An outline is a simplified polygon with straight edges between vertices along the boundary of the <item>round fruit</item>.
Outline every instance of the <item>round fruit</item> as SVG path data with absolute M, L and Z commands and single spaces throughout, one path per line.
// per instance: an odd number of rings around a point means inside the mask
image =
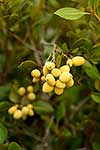
M 72 76 L 71 73 L 67 72 L 63 72 L 60 76 L 59 79 L 60 81 L 65 83 L 69 81 L 70 80 Z
M 27 87 L 27 92 L 33 92 L 33 85 L 32 87 L 31 85 Z
M 25 115 L 23 116 L 28 115 L 29 109 L 27 106 L 24 106 L 22 109 L 22 115 Z
M 46 76 L 49 72 L 49 71 L 46 66 L 43 66 L 43 75 Z
M 15 106 L 17 105 L 13 106 L 8 109 L 8 113 L 11 114 L 12 114 L 17 110 L 17 106 Z
M 65 86 L 65 83 L 63 83 L 59 80 L 57 80 L 55 85 L 57 88 L 61 88 L 61 89 L 65 88 L 66 84 Z
M 31 108 L 32 110 L 33 106 L 32 104 L 28 104 L 27 106 L 30 110 Z
M 61 73 L 61 71 L 59 69 L 55 68 L 54 68 L 51 72 L 54 77 L 59 77 Z
M 72 59 L 68 59 L 66 62 L 66 65 L 69 65 L 69 67 L 72 67 L 73 63 Z
M 55 79 L 52 74 L 48 74 L 46 77 L 46 80 L 49 85 L 54 86 L 55 84 Z
M 18 90 L 18 94 L 21 96 L 23 96 L 24 95 L 26 91 L 24 87 L 20 87 Z
M 79 66 L 84 64 L 85 63 L 85 59 L 84 58 L 80 56 L 77 56 L 72 58 L 73 64 L 75 66 Z
M 36 95 L 33 93 L 29 93 L 27 96 L 28 99 L 32 101 L 36 99 Z
M 45 67 L 46 66 L 48 70 L 53 70 L 51 69 L 55 68 L 55 63 L 50 61 L 48 61 L 45 63 Z
M 34 115 L 34 111 L 31 109 L 29 109 L 29 113 L 28 114 L 29 116 L 33 116 Z
M 39 82 L 40 78 L 38 78 L 34 77 L 32 81 L 34 83 Z
M 38 69 L 34 69 L 34 71 L 33 69 L 31 73 L 32 77 L 39 78 L 41 74 L 39 70 Z
M 54 91 L 57 95 L 61 95 L 63 93 L 64 89 L 59 88 L 55 87 L 54 90 Z
M 66 84 L 67 89 L 68 88 L 73 86 L 74 85 L 74 81 L 72 77 Z
M 20 119 L 22 116 L 22 111 L 18 109 L 14 112 L 14 116 L 13 114 L 14 119 Z
M 67 65 L 65 65 L 59 68 L 61 72 L 69 72 L 70 70 L 69 66 Z
M 43 92 L 48 93 L 53 91 L 54 87 L 49 85 L 46 81 L 45 83 L 44 83 L 42 88 Z
M 46 81 L 46 80 L 45 76 L 42 76 L 41 79 L 42 81 Z

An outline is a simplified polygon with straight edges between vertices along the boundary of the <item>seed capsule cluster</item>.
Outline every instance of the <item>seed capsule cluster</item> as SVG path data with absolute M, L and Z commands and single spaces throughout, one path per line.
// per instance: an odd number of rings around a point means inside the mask
M 80 56 L 77 56 L 67 60 L 65 65 L 61 66 L 60 68 L 56 68 L 56 67 L 55 63 L 51 61 L 47 61 L 43 67 L 43 71 L 42 69 L 43 74 L 42 77 L 40 71 L 37 69 L 32 70 L 31 74 L 33 78 L 33 80 L 36 80 L 37 78 L 37 82 L 41 79 L 43 82 L 42 91 L 45 93 L 49 93 L 53 91 L 54 91 L 55 94 L 60 95 L 63 93 L 64 89 L 65 88 L 67 87 L 68 88 L 72 87 L 74 84 L 73 76 L 70 72 L 70 67 L 75 66 L 80 66 L 84 64 L 85 63 L 85 59 L 84 58 Z
M 27 117 L 28 116 L 32 116 L 34 115 L 33 106 L 31 103 L 32 102 L 36 99 L 36 96 L 34 92 L 32 91 L 34 91 L 33 86 L 29 85 L 29 86 L 26 87 L 28 88 L 22 87 L 21 86 L 18 90 L 18 93 L 20 97 L 20 99 L 19 104 L 14 105 L 12 106 L 8 109 L 8 113 L 11 115 L 13 115 L 13 118 L 19 120 L 17 119 L 21 119 L 25 120 Z

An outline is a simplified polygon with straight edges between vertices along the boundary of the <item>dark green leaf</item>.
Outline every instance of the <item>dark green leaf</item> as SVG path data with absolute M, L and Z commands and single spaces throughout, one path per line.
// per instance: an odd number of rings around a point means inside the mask
M 5 129 L 5 125 L 4 127 L 0 122 L 0 144 L 2 144 L 7 138 L 8 133 L 6 127 Z
M 97 103 L 100 103 L 100 93 L 93 93 L 95 94 L 91 94 L 91 98 Z
M 21 150 L 21 149 L 20 145 L 15 142 L 11 142 L 8 147 L 8 150 Z

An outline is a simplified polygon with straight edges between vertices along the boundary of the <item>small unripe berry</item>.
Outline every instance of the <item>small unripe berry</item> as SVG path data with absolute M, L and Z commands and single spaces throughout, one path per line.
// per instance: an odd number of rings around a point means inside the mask
M 46 81 L 46 77 L 44 76 L 42 76 L 41 79 L 42 81 Z
M 69 65 L 69 67 L 72 67 L 73 63 L 72 59 L 68 59 L 66 62 L 66 65 Z
M 28 99 L 32 101 L 36 99 L 36 95 L 33 93 L 29 93 L 27 96 Z
M 39 70 L 38 69 L 34 69 L 34 71 L 33 69 L 31 73 L 32 77 L 39 78 L 41 74 Z
M 53 70 L 51 69 L 55 68 L 55 63 L 50 61 L 48 61 L 45 63 L 45 67 L 46 66 L 48 70 Z
M 17 106 L 15 105 L 13 106 L 8 109 L 8 113 L 11 114 L 12 114 L 17 110 Z
M 85 59 L 84 58 L 80 56 L 77 56 L 72 58 L 73 64 L 75 66 L 79 66 L 84 64 L 85 63 Z
M 66 83 L 67 82 L 71 79 L 72 75 L 68 72 L 64 72 L 60 75 L 59 79 L 60 81 Z
M 33 106 L 32 104 L 28 104 L 27 106 L 30 110 L 31 108 L 32 110 Z
M 64 89 L 59 88 L 55 87 L 54 90 L 54 91 L 57 95 L 61 95 L 63 93 Z
M 18 109 L 14 112 L 14 116 L 13 114 L 14 119 L 20 119 L 22 116 L 22 111 Z
M 57 88 L 61 88 L 61 89 L 65 88 L 66 84 L 61 82 L 60 80 L 57 80 L 55 85 Z
M 68 88 L 73 86 L 74 85 L 74 81 L 72 77 L 66 84 L 67 89 Z
M 69 72 L 70 70 L 69 66 L 67 65 L 65 65 L 59 68 L 61 72 Z
M 53 91 L 54 87 L 49 85 L 46 81 L 45 83 L 44 83 L 42 88 L 43 92 L 48 93 Z
M 46 66 L 43 66 L 43 75 L 46 76 L 49 72 L 49 71 Z
M 61 73 L 61 71 L 59 69 L 55 68 L 54 68 L 51 72 L 54 77 L 59 77 Z
M 29 113 L 28 114 L 29 116 L 33 116 L 34 115 L 34 111 L 31 109 L 29 109 Z
M 29 109 L 27 106 L 24 106 L 22 109 L 22 115 L 25 115 L 23 116 L 28 115 Z
M 32 87 L 31 85 L 27 87 L 27 92 L 33 92 L 33 85 Z
M 23 96 L 24 95 L 26 91 L 24 87 L 20 87 L 18 90 L 18 94 L 21 96 Z
M 55 79 L 52 74 L 49 73 L 46 77 L 46 80 L 49 85 L 54 86 L 55 84 Z
M 39 82 L 40 78 L 38 78 L 34 77 L 32 81 L 34 83 Z

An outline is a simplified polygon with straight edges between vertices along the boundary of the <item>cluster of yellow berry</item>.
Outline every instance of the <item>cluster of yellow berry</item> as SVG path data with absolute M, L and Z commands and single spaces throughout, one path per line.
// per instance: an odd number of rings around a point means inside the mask
M 23 88 L 25 87 L 21 87 L 18 89 L 18 93 L 20 97 L 21 95 L 21 99 L 19 103 L 19 104 L 14 105 L 9 108 L 8 111 L 9 114 L 13 115 L 13 118 L 16 119 L 21 119 L 21 118 L 25 120 L 27 117 L 28 116 L 33 116 L 34 114 L 33 107 L 34 106 L 30 103 L 36 99 L 36 96 L 34 92 L 33 93 L 33 88 L 31 85 L 26 88 L 28 89 Z
M 84 64 L 85 63 L 85 59 L 84 58 L 80 56 L 77 56 L 67 60 L 65 65 L 61 66 L 60 68 L 56 68 L 56 67 L 55 63 L 51 61 L 47 61 L 43 67 L 43 74 L 41 77 L 41 72 L 37 69 L 32 70 L 31 74 L 33 78 L 33 82 L 37 82 L 41 79 L 44 83 L 43 84 L 42 91 L 46 93 L 49 93 L 53 91 L 58 95 L 61 95 L 63 92 L 65 87 L 67 87 L 68 88 L 73 86 L 74 84 L 74 82 L 72 74 L 70 72 L 70 67 L 75 66 L 79 66 Z

